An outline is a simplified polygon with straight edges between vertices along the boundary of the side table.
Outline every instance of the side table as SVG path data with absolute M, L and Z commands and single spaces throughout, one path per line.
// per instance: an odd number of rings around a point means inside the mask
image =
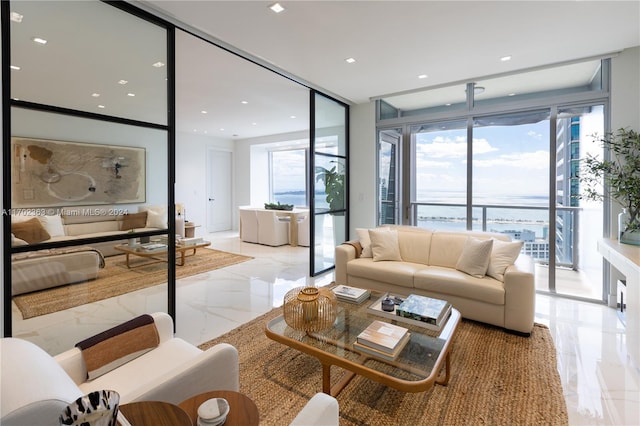
M 255 426 L 259 425 L 259 413 L 257 407 L 253 401 L 243 394 L 233 391 L 210 391 L 190 398 L 180 403 L 179 407 L 187 413 L 191 420 L 193 426 L 197 426 L 197 411 L 199 406 L 208 399 L 215 398 L 223 398 L 228 401 L 230 409 L 224 424 L 226 426 Z
M 183 409 L 178 406 L 169 403 L 156 401 L 141 401 L 124 404 L 119 407 L 119 411 L 124 415 L 127 421 L 133 426 L 192 426 L 191 419 Z

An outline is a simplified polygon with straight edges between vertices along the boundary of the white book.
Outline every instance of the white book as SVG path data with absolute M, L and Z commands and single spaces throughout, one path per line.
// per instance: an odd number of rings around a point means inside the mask
M 337 298 L 343 300 L 347 301 L 360 302 L 368 298 L 370 294 L 369 290 L 340 285 L 332 289 Z

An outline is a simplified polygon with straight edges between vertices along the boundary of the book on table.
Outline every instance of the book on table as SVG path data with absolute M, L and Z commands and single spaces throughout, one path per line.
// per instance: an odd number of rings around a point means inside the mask
M 357 304 L 361 303 L 366 300 L 370 297 L 370 292 L 369 290 L 346 286 L 344 285 L 339 285 L 332 289 L 338 300 Z
M 166 244 L 154 242 L 150 242 L 152 243 L 148 243 L 142 244 L 138 247 L 139 251 L 147 252 L 151 253 L 156 252 L 167 250 L 168 246 Z
M 396 347 L 394 351 L 390 352 L 382 351 L 376 349 L 359 343 L 356 341 L 353 345 L 354 349 L 366 354 L 386 360 L 391 361 L 395 361 L 404 348 L 410 340 L 411 336 L 411 333 L 407 333 L 401 340 Z
M 396 308 L 396 315 L 438 326 L 447 318 L 451 308 L 450 303 L 444 300 L 436 299 L 420 295 L 410 294 Z
M 409 339 L 409 333 L 408 329 L 397 325 L 391 324 L 376 320 L 374 320 L 370 325 L 357 336 L 356 343 L 376 350 L 388 354 L 394 354 L 394 352 L 399 352 Z

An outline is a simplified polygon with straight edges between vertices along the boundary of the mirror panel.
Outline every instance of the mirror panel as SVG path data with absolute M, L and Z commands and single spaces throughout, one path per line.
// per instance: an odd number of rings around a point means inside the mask
M 72 1 L 68 2 L 34 1 L 11 2 L 11 54 L 12 80 L 11 95 L 13 99 L 165 125 L 167 121 L 167 30 L 99 1 Z

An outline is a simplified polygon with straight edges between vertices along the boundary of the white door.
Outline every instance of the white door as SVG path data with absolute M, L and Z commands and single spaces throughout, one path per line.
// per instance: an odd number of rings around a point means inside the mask
M 232 225 L 231 176 L 232 172 L 231 157 L 231 152 L 214 150 L 208 150 L 208 168 L 207 193 L 208 197 L 207 204 L 207 228 L 208 232 L 218 232 L 232 229 Z

